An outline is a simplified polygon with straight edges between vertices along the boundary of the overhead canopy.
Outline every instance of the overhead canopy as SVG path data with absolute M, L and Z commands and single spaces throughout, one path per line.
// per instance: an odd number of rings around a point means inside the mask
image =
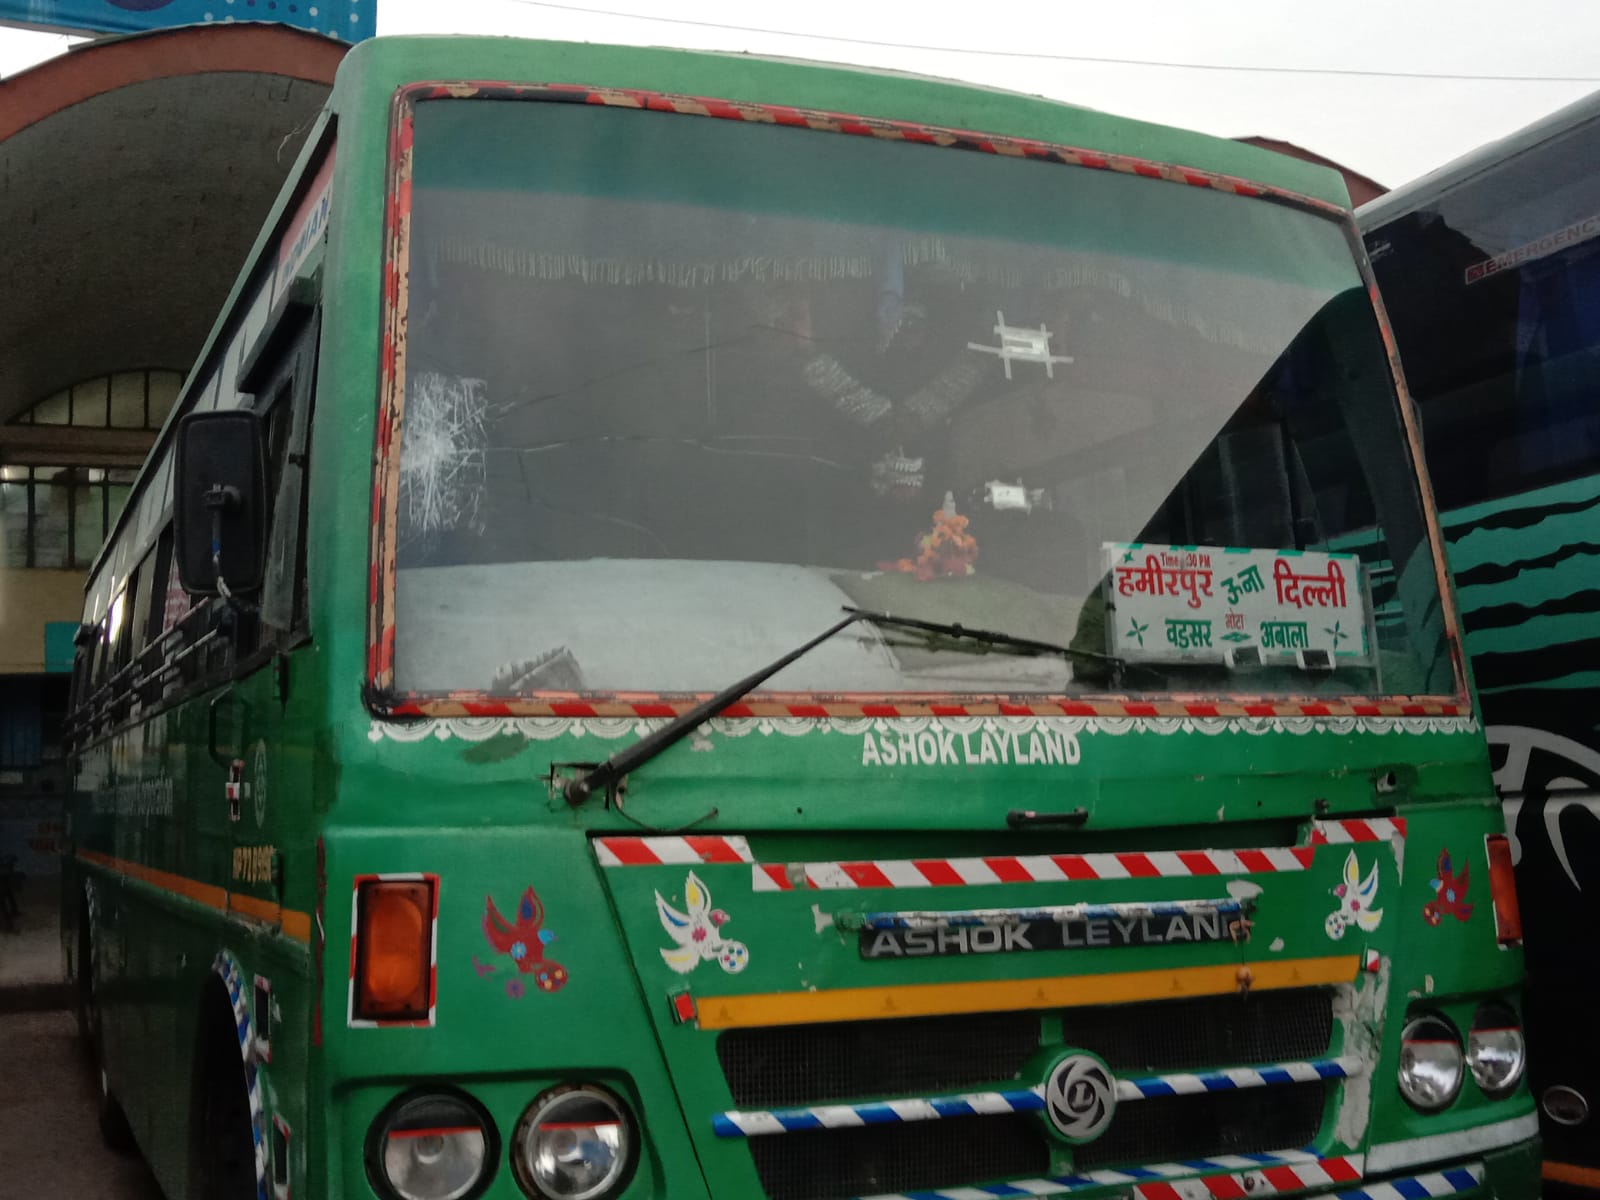
M 0 84 L 0 230 L 0 426 L 40 399 L 75 383 L 120 371 L 154 368 L 188 370 L 328 92 L 346 44 L 313 34 L 272 25 L 232 24 L 182 28 L 85 44 Z

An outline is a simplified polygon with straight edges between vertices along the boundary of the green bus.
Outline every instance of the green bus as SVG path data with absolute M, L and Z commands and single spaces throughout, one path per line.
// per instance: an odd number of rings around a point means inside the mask
M 1358 216 L 1425 430 L 1428 465 L 1440 507 L 1498 788 L 1503 796 L 1527 926 L 1527 997 L 1534 1089 L 1539 1098 L 1544 1132 L 1546 1190 L 1600 1195 L 1600 1044 L 1587 1002 L 1600 983 L 1590 932 L 1600 920 L 1600 713 L 1594 699 L 1600 673 L 1600 411 L 1594 392 L 1600 359 L 1600 103 L 1598 92 L 1363 207 Z
M 375 40 L 354 48 L 89 582 L 76 671 L 63 937 L 110 1136 L 137 1145 L 170 1197 L 376 1197 L 386 1200 L 1082 1196 L 1182 1200 L 1304 1193 L 1378 1200 L 1537 1195 L 1539 1152 L 1520 1029 L 1522 954 L 1510 862 L 1411 416 L 1342 184 L 1332 173 L 1247 147 L 1035 99 L 900 75 L 722 54 L 457 38 Z

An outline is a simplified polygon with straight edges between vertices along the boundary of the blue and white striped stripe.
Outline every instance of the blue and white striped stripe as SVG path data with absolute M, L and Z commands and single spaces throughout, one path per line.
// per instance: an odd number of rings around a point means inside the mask
M 1474 1163 L 1439 1172 L 1367 1184 L 1360 1189 L 1343 1191 L 1337 1194 L 1337 1200 L 1420 1200 L 1447 1196 L 1474 1189 L 1483 1183 L 1485 1172 L 1482 1163 Z
M 1366 1064 L 1361 1058 L 1347 1056 L 1195 1073 L 1166 1074 L 1119 1080 L 1117 1084 L 1117 1099 L 1123 1101 L 1163 1096 L 1196 1094 L 1354 1077 L 1365 1074 Z
M 712 1115 L 713 1129 L 718 1137 L 741 1137 L 908 1122 L 977 1115 L 992 1115 L 1043 1110 L 1042 1086 L 1029 1089 L 950 1095 L 855 1104 L 823 1105 L 798 1108 L 724 1112 Z
M 246 1084 L 250 1113 L 257 1186 L 257 1200 L 269 1200 L 269 1194 L 264 1109 L 261 1085 L 255 1056 L 256 1047 L 248 996 L 244 985 L 242 970 L 232 953 L 219 951 L 212 968 L 221 978 L 227 990 L 233 1014 Z
M 1043 1110 L 1043 1084 L 1024 1089 L 967 1093 L 862 1103 L 723 1112 L 712 1115 L 713 1131 L 720 1137 L 733 1138 L 971 1116 L 1037 1111 Z M 1216 1092 L 1359 1076 L 1365 1072 L 1365 1062 L 1351 1056 L 1186 1074 L 1164 1074 L 1117 1080 L 1117 1100 L 1134 1101 L 1151 1097 Z

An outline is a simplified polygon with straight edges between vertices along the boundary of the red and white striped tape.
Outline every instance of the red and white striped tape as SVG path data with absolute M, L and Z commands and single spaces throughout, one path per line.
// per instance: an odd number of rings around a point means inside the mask
M 1340 819 L 1313 822 L 1310 839 L 1312 844 L 1338 844 L 1389 841 L 1397 838 L 1403 840 L 1406 835 L 1406 820 L 1398 818 Z
M 597 860 L 604 867 L 749 863 L 753 868 L 753 891 L 939 887 L 1013 883 L 1243 875 L 1306 870 L 1312 865 L 1317 845 L 1386 841 L 1405 837 L 1405 822 L 1401 817 L 1315 821 L 1308 846 L 1226 850 L 1203 850 L 782 863 L 756 863 L 746 839 L 736 836 L 608 837 L 595 840 Z
M 1140 1200 L 1238 1200 L 1242 1197 L 1289 1193 L 1320 1187 L 1357 1182 L 1361 1177 L 1363 1164 L 1360 1156 L 1347 1156 L 1270 1166 L 1234 1174 L 1208 1175 L 1186 1180 L 1137 1183 L 1133 1190 Z
M 752 890 L 763 892 L 812 889 L 901 888 L 1009 883 L 1236 875 L 1305 870 L 1311 866 L 1315 850 L 1310 846 L 1259 849 L 1174 851 L 1067 855 L 999 856 L 964 858 L 780 864 L 755 864 Z
M 599 863 L 604 867 L 754 862 L 746 838 L 734 836 L 663 836 L 659 837 L 612 837 L 596 839 L 596 853 Z
M 1248 1197 L 1289 1194 L 1316 1188 L 1359 1183 L 1365 1166 L 1361 1155 L 1320 1158 L 1312 1152 L 1288 1150 L 1248 1156 L 1224 1155 L 1182 1162 L 1148 1164 L 1134 1170 L 1098 1169 L 1078 1174 L 1028 1179 L 1013 1179 L 1004 1184 L 914 1192 L 916 1200 L 1004 1200 L 1021 1195 L 1036 1197 L 1063 1196 L 1117 1186 L 1135 1200 L 1244 1200 Z M 1418 1197 L 1437 1197 L 1463 1189 L 1447 1186 L 1437 1190 L 1428 1186 L 1417 1190 Z M 867 1200 L 912 1200 L 911 1194 L 881 1194 Z M 1368 1200 L 1381 1199 L 1370 1192 L 1341 1192 L 1340 1200 L 1347 1196 Z M 1399 1200 L 1413 1191 L 1403 1188 L 1395 1197 L 1383 1196 L 1381 1200 Z
M 1381 722 L 1379 732 L 1393 727 L 1395 720 L 1427 719 L 1431 722 L 1453 721 L 1446 731 L 1472 732 L 1477 726 L 1467 707 L 1453 703 L 1399 703 L 1365 704 L 1273 702 L 1237 705 L 1213 703 L 1057 700 L 1043 697 L 1033 702 L 950 699 L 927 701 L 870 698 L 817 701 L 757 700 L 734 703 L 718 715 L 725 718 L 788 717 L 818 719 L 830 718 L 979 717 L 1181 718 L 1227 721 L 1296 718 L 1352 718 Z M 591 718 L 618 717 L 673 718 L 693 709 L 694 700 L 609 700 L 573 698 L 495 698 L 483 693 L 452 693 L 448 699 L 400 699 L 387 703 L 381 712 L 388 717 L 546 717 Z M 370 655 L 373 670 L 392 663 L 392 636 Z

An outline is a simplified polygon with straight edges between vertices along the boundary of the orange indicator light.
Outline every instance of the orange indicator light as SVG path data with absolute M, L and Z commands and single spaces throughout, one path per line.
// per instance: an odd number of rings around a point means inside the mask
M 394 1021 L 427 1019 L 430 1001 L 431 949 L 433 933 L 433 898 L 431 882 L 378 880 L 361 883 L 358 905 L 355 1017 L 359 1019 Z
M 1489 867 L 1490 883 L 1497 940 L 1502 947 L 1521 945 L 1523 935 L 1509 838 L 1501 833 L 1485 836 Z

